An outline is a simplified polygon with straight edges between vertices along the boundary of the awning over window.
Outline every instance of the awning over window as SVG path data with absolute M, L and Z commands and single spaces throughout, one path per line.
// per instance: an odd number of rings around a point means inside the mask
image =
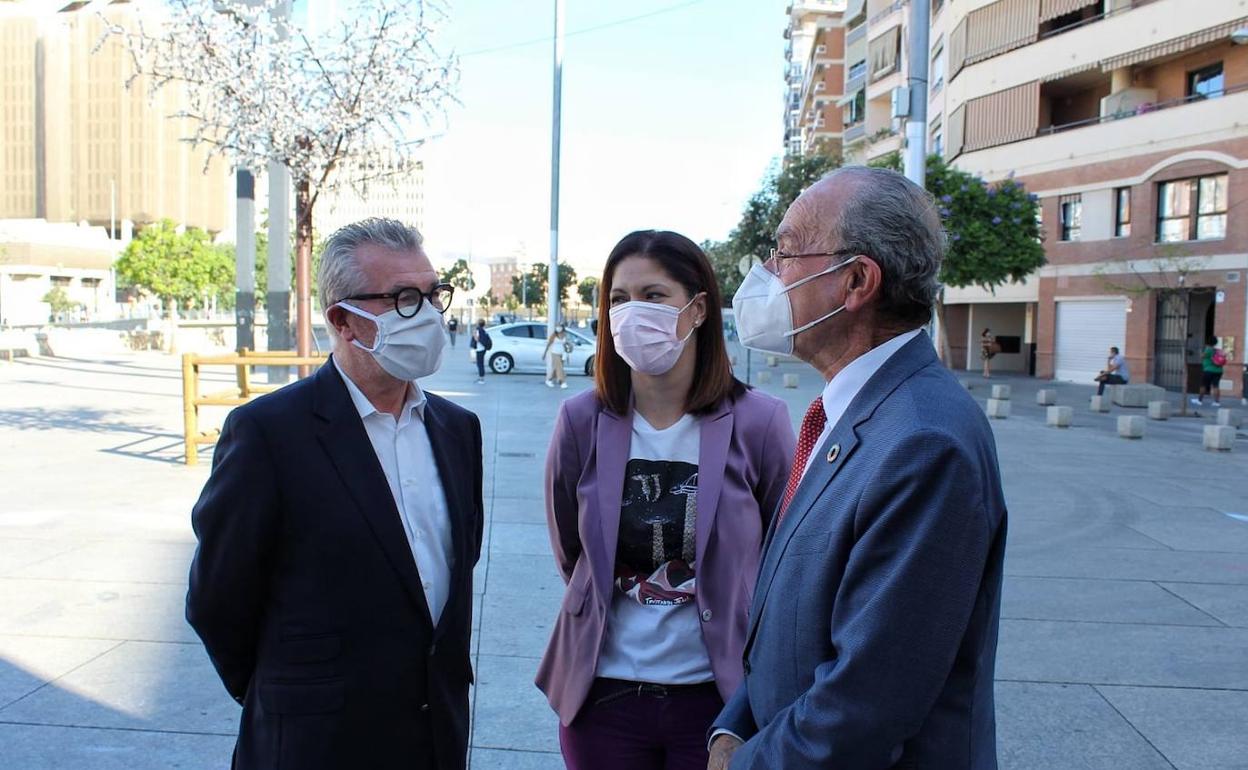
M 1100 63 L 1102 71 L 1110 71 L 1118 68 L 1153 60 L 1162 57 L 1182 52 L 1215 41 L 1228 38 L 1234 30 L 1248 23 L 1248 17 L 1243 17 L 1237 20 L 1201 30 L 1191 34 L 1161 42 L 1150 46 L 1104 60 Z
M 964 148 L 967 152 L 1034 137 L 1037 133 L 1039 118 L 1039 81 L 1033 81 L 968 101 L 965 106 Z
M 963 152 L 964 140 L 964 129 L 965 105 L 961 105 L 950 113 L 945 135 L 947 150 L 947 157 L 951 160 Z
M 874 80 L 890 74 L 898 69 L 898 60 L 900 48 L 900 26 L 895 26 L 887 30 L 883 35 L 869 42 L 868 58 L 871 78 Z
M 1100 0 L 1041 0 L 1039 12 L 1039 22 L 1045 22 L 1054 18 L 1078 11 L 1087 6 L 1100 4 Z
M 1037 20 L 1040 0 L 1000 0 L 970 13 L 967 17 L 966 63 L 971 64 L 1034 42 L 1038 36 Z

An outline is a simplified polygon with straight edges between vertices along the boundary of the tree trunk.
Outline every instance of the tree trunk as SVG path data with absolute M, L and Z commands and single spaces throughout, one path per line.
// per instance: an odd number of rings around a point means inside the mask
M 311 355 L 312 328 L 311 285 L 312 226 L 312 211 L 313 203 L 310 193 L 310 181 L 306 178 L 300 178 L 296 184 L 295 212 L 296 220 L 295 248 L 296 266 L 296 350 L 298 356 L 305 357 Z M 299 368 L 299 377 L 306 377 L 310 371 L 310 367 L 302 364 Z

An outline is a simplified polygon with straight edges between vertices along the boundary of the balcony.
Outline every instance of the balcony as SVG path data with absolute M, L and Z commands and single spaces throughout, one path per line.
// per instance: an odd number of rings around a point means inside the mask
M 863 23 L 847 31 L 845 38 L 845 44 L 847 48 L 852 45 L 864 39 L 867 33 L 867 25 Z
M 1137 107 L 1133 113 L 1122 115 L 1098 115 L 1071 122 L 1051 124 L 1035 131 L 1027 138 L 962 152 L 957 163 L 960 167 L 990 179 L 1003 177 L 1011 171 L 1032 174 L 1068 168 L 1120 153 L 1123 147 L 1139 147 L 1141 152 L 1161 152 L 1186 146 L 1184 137 L 1197 125 L 1204 133 L 1230 135 L 1238 130 L 1237 125 L 1248 112 L 1248 83 L 1225 88 L 1224 96 L 1213 98 L 1179 99 Z
M 846 145 L 864 139 L 866 135 L 866 125 L 864 120 L 855 124 L 844 127 L 843 136 L 843 140 Z
M 1155 112 L 1169 110 L 1200 102 L 1218 103 L 1222 98 L 1248 92 L 1248 83 L 1241 83 L 1224 88 L 1213 97 L 1197 94 L 1160 102 L 1156 101 L 1157 89 L 1139 88 L 1130 88 L 1106 95 L 1098 100 L 1098 109 L 1091 114 L 1050 112 L 1052 119 L 1038 129 L 1037 136 L 1046 136 L 1101 124 L 1120 121 Z M 1042 104 L 1042 117 L 1045 110 Z

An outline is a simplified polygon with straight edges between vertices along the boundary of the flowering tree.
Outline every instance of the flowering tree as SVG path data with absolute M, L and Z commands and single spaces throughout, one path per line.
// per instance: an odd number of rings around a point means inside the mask
M 411 130 L 429 126 L 451 100 L 457 72 L 455 58 L 439 53 L 433 39 L 444 16 L 437 0 L 358 0 L 346 3 L 337 26 L 311 38 L 289 21 L 286 0 L 167 0 L 168 13 L 155 24 L 144 24 L 141 15 L 131 24 L 110 26 L 109 34 L 123 40 L 134 61 L 132 83 L 143 76 L 152 90 L 173 86 L 185 89 L 185 109 L 170 117 L 187 118 L 195 130 L 187 139 L 246 168 L 265 168 L 272 161 L 289 167 L 295 188 L 295 240 L 300 354 L 310 345 L 313 210 L 321 192 L 346 184 L 363 191 L 371 182 L 408 171 L 416 145 L 407 138 Z

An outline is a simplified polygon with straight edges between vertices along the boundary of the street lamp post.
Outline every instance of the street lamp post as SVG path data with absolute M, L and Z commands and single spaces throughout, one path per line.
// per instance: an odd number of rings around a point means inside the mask
M 555 0 L 555 22 L 553 78 L 551 179 L 550 234 L 550 260 L 548 278 L 548 335 L 554 334 L 558 319 L 560 289 L 559 285 L 558 262 L 561 114 L 561 93 L 564 22 L 564 0 Z

